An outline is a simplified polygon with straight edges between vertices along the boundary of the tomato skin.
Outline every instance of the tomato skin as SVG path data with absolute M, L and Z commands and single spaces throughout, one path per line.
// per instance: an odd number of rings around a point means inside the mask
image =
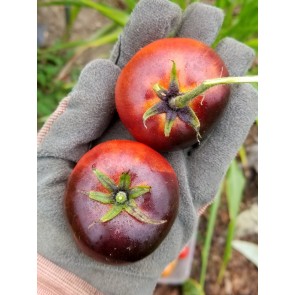
M 171 60 L 175 61 L 180 88 L 180 92 L 186 92 L 194 88 L 204 80 L 208 79 L 228 76 L 228 72 L 224 63 L 214 50 L 199 41 L 187 38 L 170 38 L 166 39 L 161 39 L 149 44 L 136 53 L 123 69 L 117 81 L 115 93 L 117 110 L 121 120 L 126 127 L 135 139 L 148 145 L 159 151 L 167 151 L 180 149 L 188 147 L 197 142 L 196 133 L 192 128 L 178 118 L 173 125 L 169 138 L 164 135 L 165 114 L 156 115 L 148 119 L 146 123 L 147 127 L 146 129 L 143 123 L 143 115 L 148 108 L 160 101 L 151 87 L 157 83 L 167 89 L 169 85 L 170 76 L 172 64 Z M 229 87 L 226 85 L 218 85 L 206 91 L 205 98 L 201 105 L 202 96 L 197 97 L 189 104 L 197 115 L 201 124 L 200 133 L 203 136 L 208 133 L 224 109 L 228 101 L 229 93 Z
M 65 196 L 65 211 L 71 228 L 78 246 L 88 255 L 99 261 L 114 264 L 119 264 L 137 261 L 152 253 L 159 245 L 168 233 L 177 215 L 179 200 L 179 187 L 177 177 L 173 169 L 165 158 L 155 151 L 141 143 L 125 140 L 111 140 L 98 145 L 84 155 L 75 167 L 69 179 Z M 130 171 L 132 185 L 147 184 L 151 186 L 151 191 L 137 198 L 136 202 L 139 208 L 150 217 L 159 220 L 168 220 L 164 224 L 156 225 L 144 223 L 137 220 L 126 212 L 122 212 L 113 219 L 107 222 L 99 222 L 100 218 L 109 210 L 110 205 L 100 203 L 90 199 L 86 193 L 93 190 L 102 192 L 107 191 L 97 179 L 91 169 L 97 168 L 106 174 L 117 183 L 122 172 Z M 89 227 L 94 221 L 98 221 L 93 226 Z

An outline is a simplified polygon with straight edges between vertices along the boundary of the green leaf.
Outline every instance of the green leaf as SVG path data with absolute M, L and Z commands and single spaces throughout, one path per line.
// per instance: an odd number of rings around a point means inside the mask
M 119 186 L 119 188 L 124 190 L 128 190 L 130 186 L 131 182 L 131 178 L 129 172 L 125 172 L 120 175 Z
M 66 24 L 65 33 L 63 37 L 63 40 L 69 40 L 72 30 L 73 26 L 78 15 L 81 9 L 81 6 L 66 6 Z
M 47 80 L 46 74 L 41 72 L 38 72 L 37 77 L 37 82 L 40 83 L 41 86 L 46 86 Z
M 57 1 L 40 2 L 39 1 L 38 6 L 45 6 L 64 5 L 68 5 L 81 6 L 90 8 L 94 9 L 99 12 L 103 15 L 117 23 L 122 26 L 124 26 L 127 22 L 129 18 L 129 15 L 125 12 L 106 5 L 97 3 L 91 0 L 60 0 L 62 1 L 57 0 Z
M 255 38 L 251 39 L 245 42 L 245 44 L 251 47 L 256 51 L 258 50 L 258 38 Z
M 130 13 L 134 8 L 137 2 L 136 0 L 124 0 L 124 2 L 127 6 Z
M 257 51 L 258 43 L 253 40 L 256 39 L 257 41 L 258 29 L 258 0 L 238 0 L 234 1 L 228 0 L 218 0 L 215 2 L 215 6 L 222 8 L 225 14 L 225 18 L 222 27 L 216 40 L 213 47 L 215 47 L 222 38 L 227 37 L 231 37 L 236 39 L 242 42 L 247 44 L 247 41 L 252 39 L 253 43 L 248 45 Z
M 219 272 L 217 280 L 218 284 L 220 284 L 223 278 L 228 264 L 231 258 L 232 252 L 232 248 L 231 243 L 234 237 L 235 227 L 235 219 L 231 219 L 229 223 L 227 231 L 225 248 L 222 263 Z
M 183 283 L 182 288 L 182 294 L 185 295 L 205 295 L 205 293 L 203 289 L 199 283 L 193 279 L 189 279 Z
M 129 202 L 129 203 L 125 208 L 126 212 L 128 213 L 136 219 L 144 223 L 146 223 L 156 225 L 162 224 L 168 221 L 166 220 L 156 220 L 152 219 L 143 213 L 139 208 L 136 203 L 132 198 Z
M 107 175 L 95 168 L 94 167 L 93 171 L 99 181 L 108 191 L 112 192 L 117 189 L 117 187 L 113 180 L 108 177 Z
M 183 9 L 187 8 L 186 7 L 186 0 L 170 0 L 173 2 L 177 4 Z
M 137 186 L 133 188 L 129 191 L 129 197 L 132 199 L 134 199 L 146 193 L 150 192 L 151 187 L 146 185 L 140 185 L 138 186 Z
M 109 211 L 99 220 L 102 222 L 106 222 L 111 220 L 119 214 L 123 210 L 123 206 L 117 205 L 113 205 Z
M 81 7 L 79 6 L 74 6 L 73 8 L 72 6 L 70 10 L 69 25 L 72 27 L 74 23 L 77 18 L 80 11 L 81 11 Z
M 222 8 L 224 8 L 228 5 L 229 1 L 227 0 L 216 0 L 215 5 L 216 6 Z
M 204 288 L 208 261 L 211 245 L 214 230 L 217 217 L 218 210 L 221 200 L 221 195 L 223 187 L 223 182 L 222 182 L 216 195 L 213 203 L 210 207 L 210 213 L 208 222 L 207 227 L 205 240 L 204 245 L 202 249 L 201 256 L 202 262 L 201 266 L 200 283 L 201 287 Z
M 43 49 L 39 49 L 39 53 L 43 54 L 45 53 L 48 55 L 53 52 L 74 48 L 83 47 L 88 47 L 94 43 L 92 42 L 98 42 L 102 43 L 99 45 L 102 45 L 116 41 L 118 36 L 121 32 L 123 28 L 118 28 L 117 24 L 111 23 L 110 25 L 106 25 L 86 39 L 78 40 L 67 42 L 57 42 L 53 45 L 47 48 Z M 62 62 L 59 59 L 58 62 Z M 62 64 L 64 64 L 63 61 Z
M 254 264 L 258 267 L 258 246 L 255 244 L 250 242 L 238 240 L 233 240 L 232 243 L 232 247 L 239 252 L 248 259 Z
M 38 123 L 43 124 L 48 120 L 49 116 L 46 116 L 38 118 Z
M 247 155 L 246 150 L 244 145 L 243 144 L 240 148 L 239 153 L 239 157 L 240 155 L 241 162 L 244 167 L 246 167 L 248 162 L 247 157 Z
M 242 199 L 243 193 L 245 186 L 245 178 L 241 169 L 240 169 L 236 160 L 233 160 L 229 168 L 226 179 L 226 193 L 229 209 L 230 220 L 231 219 L 235 219 L 239 211 L 240 204 Z
M 89 198 L 93 200 L 97 201 L 104 204 L 110 204 L 114 202 L 112 198 L 111 199 L 112 195 L 113 194 L 107 194 L 100 192 L 94 191 L 90 191 L 89 194 Z
M 86 49 L 90 48 L 97 47 L 107 44 L 114 43 L 116 40 L 117 42 L 118 37 L 122 31 L 122 28 L 118 27 L 107 34 L 100 37 L 94 40 L 91 40 L 86 43 L 82 46 L 81 47 Z
M 230 219 L 227 232 L 225 248 L 224 252 L 223 259 L 219 272 L 217 280 L 220 284 L 224 276 L 227 265 L 231 258 L 232 252 L 232 246 L 231 244 L 234 237 L 235 228 L 236 224 L 236 218 L 238 214 L 242 198 L 245 185 L 245 179 L 241 169 L 240 169 L 236 160 L 233 160 L 231 164 L 227 173 L 225 186 L 226 190 L 226 194 Z

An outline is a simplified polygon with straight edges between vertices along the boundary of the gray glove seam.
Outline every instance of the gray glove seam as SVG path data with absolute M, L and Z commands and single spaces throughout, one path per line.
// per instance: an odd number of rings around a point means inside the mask
M 113 61 L 115 65 L 118 65 L 118 62 L 120 58 L 121 54 L 121 49 L 122 51 L 121 46 L 121 37 L 122 35 L 120 34 L 118 42 L 118 54 L 115 60 L 116 61 Z M 113 56 L 112 58 L 114 58 Z

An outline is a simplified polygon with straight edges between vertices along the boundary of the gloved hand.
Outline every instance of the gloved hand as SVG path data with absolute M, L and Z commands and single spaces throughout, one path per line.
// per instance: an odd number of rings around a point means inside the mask
M 78 249 L 70 232 L 63 210 L 63 198 L 68 177 L 76 163 L 89 148 L 91 142 L 97 139 L 101 142 L 111 139 L 132 138 L 118 119 L 114 120 L 115 107 L 114 100 L 114 90 L 116 81 L 121 69 L 140 48 L 157 39 L 163 38 L 174 33 L 176 36 L 194 38 L 210 45 L 216 37 L 223 20 L 223 13 L 219 9 L 199 3 L 190 5 L 183 14 L 178 6 L 166 0 L 141 0 L 136 7 L 130 19 L 112 53 L 111 60 L 96 60 L 87 65 L 82 72 L 77 85 L 52 116 L 39 133 L 38 164 L 38 252 L 50 261 L 75 274 L 106 294 L 151 294 L 162 271 L 168 263 L 172 261 L 189 239 L 197 222 L 199 210 L 211 202 L 228 167 L 246 137 L 251 126 L 257 115 L 257 93 L 250 84 L 231 86 L 231 95 L 229 103 L 220 121 L 199 148 L 190 150 L 173 152 L 164 154 L 175 170 L 179 178 L 181 193 L 179 213 L 171 230 L 158 249 L 142 260 L 132 264 L 123 266 L 113 266 L 99 263 L 85 255 Z M 254 52 L 248 47 L 230 38 L 226 38 L 219 43 L 216 50 L 223 60 L 232 76 L 242 76 L 253 63 Z

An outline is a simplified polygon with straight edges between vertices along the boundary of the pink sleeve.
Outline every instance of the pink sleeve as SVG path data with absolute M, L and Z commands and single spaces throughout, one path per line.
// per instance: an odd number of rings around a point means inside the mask
M 55 120 L 65 111 L 68 105 L 69 97 L 64 97 L 66 98 L 62 99 L 57 108 L 50 116 L 42 127 L 39 131 L 37 137 L 37 144 L 39 145 L 43 140 L 45 136 L 46 136 Z
M 72 273 L 65 270 L 46 259 L 38 254 L 37 261 L 37 285 L 38 295 L 100 295 L 104 295 L 101 293 L 92 286 Z

